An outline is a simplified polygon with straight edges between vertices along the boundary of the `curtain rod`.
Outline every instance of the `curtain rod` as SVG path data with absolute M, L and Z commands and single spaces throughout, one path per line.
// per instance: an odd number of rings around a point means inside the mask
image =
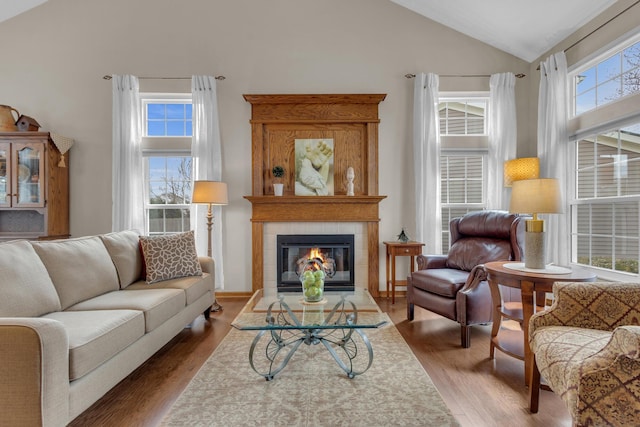
M 190 80 L 193 78 L 191 77 L 138 77 L 138 79 L 143 80 Z M 223 75 L 213 77 L 217 80 L 221 81 L 226 79 L 227 78 Z M 103 79 L 107 80 L 111 80 L 112 79 L 112 75 L 105 75 L 104 74 Z
M 594 29 L 563 50 L 564 54 L 565 53 L 576 46 L 589 37 L 607 25 L 620 16 L 625 13 L 630 9 L 640 3 L 640 0 L 638 0 L 633 3 L 609 19 Z M 535 70 L 540 70 L 540 66 L 539 64 Z
M 601 29 L 626 12 L 633 7 L 640 3 L 640 0 L 637 0 L 632 4 L 627 7 L 623 10 L 605 22 L 600 25 L 590 32 L 572 44 L 568 47 L 564 49 L 565 53 L 589 37 L 593 34 Z
M 491 76 L 492 75 L 484 74 L 483 74 L 461 75 L 457 74 L 441 74 L 443 75 L 439 75 L 439 77 L 458 77 L 462 78 L 471 77 L 490 78 Z M 417 76 L 414 74 L 409 73 L 404 75 L 408 79 L 414 78 Z M 519 73 L 514 75 L 517 78 L 522 78 L 526 77 L 526 74 Z

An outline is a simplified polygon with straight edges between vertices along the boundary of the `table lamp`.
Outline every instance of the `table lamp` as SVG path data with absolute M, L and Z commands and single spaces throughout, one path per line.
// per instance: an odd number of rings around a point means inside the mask
M 544 220 L 538 219 L 537 214 L 554 213 L 562 213 L 562 205 L 559 181 L 555 179 L 543 178 L 545 179 L 530 179 L 514 181 L 512 185 L 512 190 L 510 206 L 510 213 L 532 214 L 533 218 L 526 220 L 525 247 L 525 268 L 536 269 L 545 269 L 545 245 Z
M 227 184 L 223 182 L 204 180 L 194 181 L 194 185 L 192 197 L 192 203 L 197 204 L 208 204 L 207 215 L 207 256 L 212 258 L 212 249 L 211 238 L 213 221 L 212 206 L 215 205 L 228 205 L 228 199 Z M 218 311 L 222 309 L 222 306 L 215 300 L 211 309 L 213 311 Z
M 512 183 L 515 181 L 531 179 L 537 179 L 539 176 L 539 159 L 536 157 L 529 157 L 525 158 L 518 158 L 506 161 L 504 164 L 504 187 L 512 187 Z

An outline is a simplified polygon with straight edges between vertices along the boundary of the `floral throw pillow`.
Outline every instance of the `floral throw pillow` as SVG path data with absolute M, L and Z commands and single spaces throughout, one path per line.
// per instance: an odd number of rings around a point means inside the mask
M 140 244 L 142 249 L 146 271 L 146 281 L 148 284 L 180 277 L 202 275 L 201 267 L 197 255 L 193 231 L 173 235 L 161 236 L 140 236 Z

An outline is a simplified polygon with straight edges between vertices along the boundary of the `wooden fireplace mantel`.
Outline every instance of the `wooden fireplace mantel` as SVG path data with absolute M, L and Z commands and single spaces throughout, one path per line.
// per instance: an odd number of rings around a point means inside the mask
M 252 104 L 252 196 L 244 196 L 252 205 L 252 291 L 262 289 L 264 282 L 264 224 L 270 222 L 361 222 L 367 225 L 368 279 L 367 287 L 373 296 L 379 296 L 379 204 L 386 196 L 378 196 L 378 104 L 385 98 L 385 94 L 327 94 L 297 95 L 244 95 L 244 99 Z M 334 144 L 334 163 L 333 170 L 334 196 L 295 196 L 295 139 L 332 139 Z M 275 165 L 284 166 L 284 196 L 274 196 L 272 186 L 274 179 L 270 171 Z M 356 178 L 354 182 L 354 196 L 347 196 L 347 185 L 346 172 L 349 167 L 353 168 Z
M 379 222 L 378 211 L 378 203 L 387 196 L 338 196 L 316 197 L 278 196 L 244 196 L 253 204 L 252 222 L 362 222 Z

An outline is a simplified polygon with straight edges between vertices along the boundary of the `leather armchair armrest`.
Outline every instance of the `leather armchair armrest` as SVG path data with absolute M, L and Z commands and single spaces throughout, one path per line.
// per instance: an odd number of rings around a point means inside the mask
M 418 270 L 422 270 L 434 268 L 446 268 L 447 255 L 419 255 L 417 258 L 417 262 Z
M 463 288 L 456 294 L 457 314 L 457 321 L 462 325 L 468 325 L 491 322 L 493 314 L 490 289 L 487 282 L 487 272 L 484 265 L 478 265 L 471 270 Z
M 55 320 L 43 318 L 0 318 L 0 392 L 2 425 L 20 425 L 63 426 L 69 422 L 69 349 L 68 336 L 62 324 Z

